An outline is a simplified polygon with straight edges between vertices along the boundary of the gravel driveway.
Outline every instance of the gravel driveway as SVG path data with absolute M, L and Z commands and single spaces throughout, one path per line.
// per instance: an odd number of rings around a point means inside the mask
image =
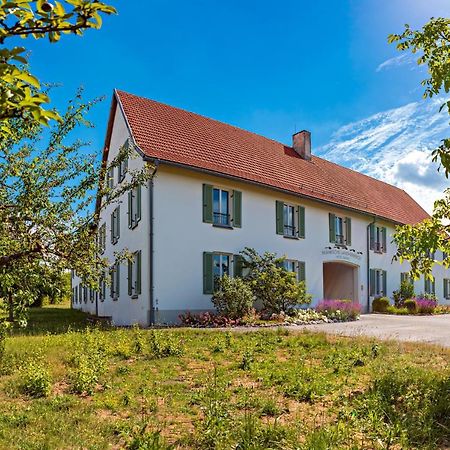
M 353 322 L 312 325 L 303 327 L 310 330 L 322 331 L 327 333 L 348 336 L 366 336 L 375 337 L 381 339 L 390 339 L 434 344 L 450 348 L 450 314 L 445 315 L 427 316 L 398 316 L 379 314 L 367 314 L 361 316 L 360 320 Z M 299 330 L 299 326 L 287 327 L 294 330 Z

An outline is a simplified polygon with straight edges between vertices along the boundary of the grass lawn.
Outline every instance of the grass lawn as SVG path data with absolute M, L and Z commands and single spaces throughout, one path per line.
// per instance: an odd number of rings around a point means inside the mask
M 450 444 L 450 351 L 425 345 L 382 342 L 368 339 L 342 338 L 310 333 L 289 333 L 284 329 L 243 333 L 208 330 L 187 330 L 89 329 L 82 313 L 54 307 L 32 310 L 29 332 L 17 332 L 7 338 L 6 349 L 1 362 L 0 391 L 0 449 L 43 449 L 68 448 L 99 449 L 114 448 L 147 449 L 187 448 L 200 449 L 416 449 L 448 448 Z

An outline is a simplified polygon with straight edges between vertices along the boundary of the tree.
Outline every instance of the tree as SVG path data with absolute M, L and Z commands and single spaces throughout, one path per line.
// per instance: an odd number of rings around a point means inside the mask
M 249 285 L 256 299 L 262 303 L 263 309 L 270 313 L 291 313 L 296 306 L 303 304 L 309 304 L 311 301 L 311 296 L 306 293 L 305 283 L 297 280 L 296 274 L 288 271 L 283 268 L 284 257 L 278 257 L 273 253 L 266 252 L 261 256 L 253 248 L 245 248 L 241 253 L 244 259 L 243 267 L 248 269 L 248 274 L 243 278 Z
M 26 38 L 30 36 L 38 39 L 47 37 L 51 43 L 59 41 L 62 34 L 73 34 L 82 35 L 85 30 L 90 28 L 99 29 L 102 24 L 101 14 L 114 14 L 117 10 L 103 2 L 94 0 L 67 0 L 63 2 L 54 1 L 53 3 L 41 0 L 28 1 L 24 0 L 0 0 L 0 44 L 4 45 L 5 41 L 9 38 L 16 37 Z M 48 104 L 50 100 L 46 91 L 41 89 L 41 82 L 28 70 L 28 61 L 25 47 L 0 48 L 0 139 L 11 132 L 11 122 L 5 119 L 22 118 L 38 121 L 42 124 L 48 124 L 50 120 L 60 118 L 56 111 L 43 109 L 43 105 Z
M 394 239 L 398 249 L 396 257 L 399 261 L 408 260 L 411 265 L 411 274 L 416 278 L 422 273 L 431 278 L 431 271 L 434 264 L 438 262 L 433 256 L 437 250 L 441 250 L 447 255 L 443 262 L 446 267 L 450 267 L 450 203 L 450 190 L 446 190 L 443 198 L 435 202 L 433 213 L 431 217 L 417 224 L 398 227 Z M 393 34 L 388 37 L 388 43 L 397 43 L 397 49 L 401 51 L 409 51 L 419 55 L 417 61 L 418 65 L 427 65 L 429 77 L 423 80 L 421 85 L 425 87 L 423 95 L 425 99 L 450 91 L 450 19 L 444 18 L 433 18 L 419 30 L 412 30 L 407 24 L 402 34 Z M 439 162 L 439 170 L 443 170 L 447 179 L 450 172 L 450 138 L 442 139 L 442 144 L 432 152 L 433 161 Z M 450 115 L 450 100 L 446 100 L 441 106 L 440 111 L 446 110 Z
M 59 121 L 53 121 L 48 128 L 41 123 L 19 119 L 11 119 L 10 127 L 12 131 L 7 138 L 0 140 L 0 296 L 7 299 L 11 320 L 21 315 L 27 305 L 32 304 L 39 292 L 39 286 L 52 283 L 55 276 L 70 268 L 74 269 L 87 285 L 97 289 L 99 280 L 108 265 L 108 261 L 99 254 L 96 241 L 98 216 L 108 204 L 121 200 L 124 193 L 148 181 L 150 172 L 146 169 L 129 171 L 129 179 L 112 189 L 107 186 L 105 173 L 112 167 L 116 167 L 125 159 L 135 155 L 133 145 L 123 145 L 117 157 L 108 167 L 98 161 L 97 155 L 88 152 L 87 144 L 77 140 L 70 142 L 70 133 L 77 127 L 91 125 L 85 117 L 95 102 L 84 103 L 79 92 Z M 127 252 L 116 255 L 119 259 L 128 257 Z M 94 209 L 97 198 L 101 200 Z

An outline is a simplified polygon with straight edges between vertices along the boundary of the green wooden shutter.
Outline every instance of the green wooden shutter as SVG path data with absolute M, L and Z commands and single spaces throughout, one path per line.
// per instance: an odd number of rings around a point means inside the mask
M 203 222 L 208 223 L 213 223 L 213 186 L 207 184 L 203 184 Z
M 118 297 L 119 297 L 120 293 L 120 264 L 118 263 L 116 263 L 116 287 L 115 296 Z
M 444 279 L 443 282 L 443 286 L 444 298 L 447 299 L 449 295 L 448 290 L 448 279 Z
M 373 223 L 371 223 L 369 227 L 370 242 L 370 246 L 369 246 L 371 250 L 374 250 L 375 246 L 375 224 Z
M 369 278 L 370 278 L 369 284 L 369 288 L 370 296 L 374 296 L 375 294 L 375 275 L 376 277 L 375 271 L 374 269 L 370 269 L 370 274 Z
M 114 228 L 115 224 L 115 218 L 114 220 L 115 213 L 115 209 L 111 214 L 111 243 L 115 244 L 115 235 L 114 237 L 115 232 Z
M 305 209 L 303 206 L 299 206 L 298 209 L 298 237 L 301 238 L 305 238 Z
M 212 294 L 214 289 L 213 266 L 213 253 L 208 252 L 204 252 L 203 255 L 203 294 Z
M 387 231 L 386 227 L 383 227 L 382 230 L 382 252 L 385 253 L 386 253 L 387 249 Z
M 282 235 L 284 234 L 284 203 L 280 201 L 276 201 L 276 233 Z
M 383 282 L 383 296 L 387 296 L 387 271 L 382 270 Z
M 141 187 L 140 184 L 137 188 L 137 202 L 136 221 L 139 221 L 141 218 Z
M 110 297 L 113 298 L 114 296 L 115 282 L 115 278 L 114 265 L 111 270 L 110 268 L 109 274 L 110 272 Z
M 133 210 L 132 205 L 133 193 L 131 189 L 128 193 L 128 227 L 131 228 L 132 228 L 133 224 Z
M 233 267 L 233 271 L 234 277 L 242 277 L 243 273 L 244 258 L 240 255 L 236 253 L 233 257 L 233 262 L 234 266 Z
M 241 191 L 238 191 L 234 190 L 233 193 L 233 226 L 236 227 L 240 228 L 242 224 L 242 195 Z
M 434 296 L 436 292 L 435 287 L 435 277 L 432 281 L 431 286 L 432 284 L 432 293 Z
M 329 213 L 329 240 L 331 243 L 335 243 L 336 241 L 336 223 L 335 218 L 336 218 L 335 214 Z
M 346 225 L 346 245 L 351 245 L 351 219 L 350 217 L 346 217 L 345 221 Z
M 116 209 L 116 241 L 118 241 L 120 237 L 120 204 Z
M 408 280 L 407 274 L 406 272 L 402 272 L 400 275 L 401 275 L 400 278 L 401 284 Z
M 142 258 L 141 255 L 141 251 L 138 251 L 136 254 L 136 261 L 137 267 L 136 274 L 137 272 L 136 279 L 136 294 L 140 295 L 141 293 L 141 274 L 142 266 L 141 262 Z
M 133 261 L 129 260 L 128 261 L 128 295 L 131 296 L 133 295 Z
M 299 261 L 298 264 L 298 280 L 301 281 L 306 281 L 305 263 L 306 262 Z

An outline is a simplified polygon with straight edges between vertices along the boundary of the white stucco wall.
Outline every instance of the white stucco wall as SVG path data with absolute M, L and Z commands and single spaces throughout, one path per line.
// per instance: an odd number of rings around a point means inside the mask
M 324 297 L 323 280 L 323 262 L 338 261 L 353 264 L 358 277 L 355 294 L 366 311 L 368 306 L 367 253 L 367 226 L 374 218 L 359 213 L 281 193 L 262 187 L 190 170 L 171 167 L 161 163 L 154 179 L 154 296 L 155 318 L 157 322 L 175 322 L 179 314 L 188 311 L 195 312 L 213 309 L 209 295 L 203 295 L 203 251 L 237 254 L 245 247 L 253 247 L 259 252 L 269 251 L 306 263 L 306 280 L 308 291 L 313 295 L 313 305 Z M 116 300 L 111 299 L 108 286 L 104 303 L 98 301 L 98 315 L 111 317 L 116 325 L 129 325 L 135 323 L 145 325 L 149 324 L 150 292 L 149 278 L 150 266 L 150 241 L 149 192 L 147 187 L 142 187 L 142 218 L 137 228 L 129 230 L 127 214 L 128 208 L 126 195 L 121 204 L 120 235 L 119 242 L 112 246 L 110 215 L 116 205 L 110 205 L 102 212 L 100 225 L 106 222 L 107 235 L 105 256 L 113 263 L 115 253 L 127 248 L 131 252 L 142 250 L 142 293 L 136 300 L 129 297 L 127 289 L 127 263 L 122 264 L 120 274 L 120 297 Z M 202 222 L 202 183 L 210 184 L 228 189 L 236 189 L 242 191 L 242 228 L 224 229 Z M 305 207 L 306 239 L 289 239 L 276 234 L 275 200 L 297 204 Z M 380 254 L 370 251 L 370 268 L 387 270 L 387 292 L 390 297 L 400 284 L 400 273 L 409 271 L 409 265 L 391 261 L 396 248 L 391 242 L 394 229 L 392 224 L 378 221 L 378 225 L 387 227 L 387 253 Z M 329 241 L 329 212 L 352 218 L 352 244 L 349 251 L 336 251 Z M 109 161 L 116 156 L 119 148 L 129 136 L 126 124 L 118 107 L 115 117 L 110 146 Z M 436 294 L 441 303 L 448 303 L 443 298 L 443 277 L 450 278 L 450 272 L 436 265 L 433 271 L 436 280 Z M 73 306 L 95 314 L 95 303 L 73 304 Z M 143 167 L 143 160 L 139 157 L 129 161 L 129 170 Z M 416 294 L 424 292 L 424 280 L 415 281 Z M 80 283 L 76 276 L 72 281 L 74 287 Z M 114 178 L 117 184 L 117 170 Z

